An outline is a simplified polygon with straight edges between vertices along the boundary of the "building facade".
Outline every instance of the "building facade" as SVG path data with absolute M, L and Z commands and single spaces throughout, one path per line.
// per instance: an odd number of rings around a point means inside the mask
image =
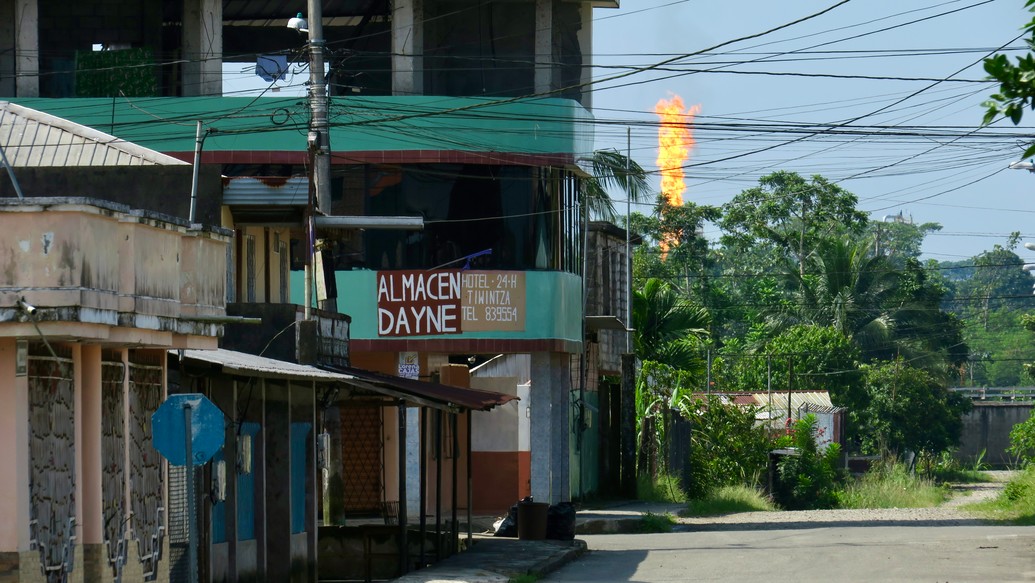
M 582 160 L 592 149 L 590 73 L 593 8 L 617 6 L 617 2 L 542 0 L 471 3 L 437 0 L 403 2 L 328 0 L 322 3 L 328 67 L 331 182 L 329 217 L 409 216 L 423 218 L 424 229 L 412 231 L 315 226 L 307 174 L 311 163 L 307 143 L 311 104 L 294 97 L 221 97 L 221 63 L 235 60 L 283 62 L 304 71 L 307 37 L 283 26 L 305 3 L 223 2 L 216 0 L 108 2 L 125 19 L 82 20 L 74 10 L 91 10 L 89 1 L 71 11 L 49 0 L 8 0 L 0 5 L 16 22 L 37 24 L 0 28 L 0 36 L 18 49 L 0 59 L 0 95 L 188 161 L 199 147 L 201 164 L 225 175 L 219 222 L 236 233 L 233 269 L 228 281 L 233 302 L 304 302 L 307 262 L 315 270 L 313 296 L 351 317 L 349 359 L 354 367 L 431 380 L 444 364 L 479 364 L 500 354 L 528 357 L 529 377 L 510 387 L 503 381 L 479 381 L 512 395 L 529 390 L 522 408 L 529 422 L 528 472 L 515 472 L 516 492 L 528 492 L 541 501 L 559 502 L 572 498 L 572 428 L 584 383 L 578 370 L 584 347 L 584 211 L 581 201 Z M 101 75 L 114 62 L 133 63 L 131 78 Z M 473 436 L 475 452 L 501 448 L 496 436 Z M 41 45 L 49 48 L 44 58 L 30 57 Z

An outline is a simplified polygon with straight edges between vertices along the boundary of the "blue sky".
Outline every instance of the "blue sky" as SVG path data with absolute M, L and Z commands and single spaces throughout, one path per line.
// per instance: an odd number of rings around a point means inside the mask
M 1024 120 L 1019 131 L 1006 121 L 976 132 L 984 112 L 980 105 L 995 89 L 994 84 L 935 81 L 941 79 L 984 80 L 981 58 L 1000 46 L 1023 48 L 1022 26 L 1032 18 L 1022 0 L 962 1 L 927 0 L 899 2 L 852 0 L 822 15 L 754 39 L 729 44 L 710 53 L 680 59 L 670 70 L 645 72 L 594 86 L 593 106 L 596 119 L 620 122 L 596 127 L 596 147 L 626 150 L 626 127 L 631 128 L 631 156 L 647 169 L 656 170 L 657 117 L 651 113 L 657 100 L 679 94 L 687 105 L 700 105 L 694 148 L 688 161 L 686 201 L 719 205 L 775 169 L 822 175 L 858 196 L 861 209 L 878 219 L 901 212 L 916 222 L 938 222 L 944 229 L 927 237 L 923 257 L 940 260 L 961 260 L 1003 243 L 1014 230 L 1035 242 L 1035 175 L 1005 168 L 1023 152 L 1021 133 L 1035 134 L 1035 113 Z M 692 53 L 742 37 L 757 34 L 830 8 L 839 0 L 815 1 L 624 0 L 619 10 L 595 10 L 593 49 L 596 79 Z M 830 136 L 832 127 L 850 135 Z M 690 73 L 686 69 L 710 69 L 717 71 Z M 826 124 L 798 130 L 799 124 Z
M 1032 18 L 1021 0 L 851 0 L 835 7 L 842 0 L 739 0 L 622 0 L 620 9 L 595 9 L 592 52 L 594 65 L 593 108 L 597 120 L 595 147 L 626 151 L 626 132 L 631 132 L 631 154 L 645 169 L 657 171 L 657 118 L 652 112 L 657 100 L 677 94 L 689 105 L 700 105 L 693 151 L 688 161 L 686 201 L 718 205 L 757 183 L 759 177 L 779 169 L 824 176 L 858 196 L 860 208 L 876 219 L 901 213 L 919 223 L 936 222 L 944 227 L 925 241 L 924 258 L 961 260 L 1003 243 L 1015 231 L 1035 242 L 1035 174 L 1005 168 L 1023 152 L 1024 134 L 1035 135 L 1035 113 L 1018 128 L 1004 121 L 978 131 L 983 112 L 980 104 L 996 89 L 993 83 L 974 83 L 986 78 L 980 60 L 999 47 L 1025 48 L 1022 26 Z M 224 91 L 267 86 L 253 74 L 254 66 L 227 65 Z M 693 55 L 676 61 L 662 71 L 637 72 L 613 82 L 601 79 L 665 61 L 679 55 Z M 282 94 L 299 94 L 306 70 L 284 83 Z M 748 40 L 728 42 L 764 32 L 800 19 L 805 21 Z M 705 54 L 696 54 L 720 44 L 725 46 Z M 705 233 L 714 239 L 718 231 L 711 227 Z M 648 213 L 650 205 L 633 208 Z

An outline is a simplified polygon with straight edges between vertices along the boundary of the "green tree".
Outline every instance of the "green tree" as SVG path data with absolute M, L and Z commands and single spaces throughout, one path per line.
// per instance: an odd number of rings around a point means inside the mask
M 867 241 L 873 241 L 874 249 L 874 254 L 890 256 L 895 261 L 910 258 L 919 258 L 923 241 L 927 234 L 942 230 L 942 225 L 935 223 L 914 224 L 910 219 L 903 219 L 901 213 L 888 222 L 886 217 L 881 221 L 870 221 L 862 238 Z
M 793 172 L 779 171 L 761 178 L 757 187 L 743 191 L 722 207 L 723 216 L 719 223 L 724 233 L 722 240 L 724 245 L 735 250 L 760 245 L 766 245 L 792 259 L 798 266 L 799 274 L 804 274 L 806 261 L 823 241 L 846 234 L 859 235 L 867 224 L 866 214 L 856 209 L 857 197 L 817 174 L 808 180 Z
M 987 124 L 1000 116 L 1008 118 L 1016 125 L 1021 121 L 1025 109 L 1035 109 L 1035 57 L 1030 53 L 1016 57 L 1016 63 L 1011 62 L 1005 54 L 997 54 L 984 60 L 984 68 L 991 78 L 1000 84 L 999 91 L 991 96 L 983 105 L 987 109 L 982 123 Z M 1029 49 L 1035 48 L 1035 17 L 1023 27 L 1030 35 L 1027 41 Z M 1035 143 L 1031 143 L 1026 149 L 1022 157 L 1027 157 L 1035 154 Z M 1035 0 L 1026 0 L 1025 5 L 1030 11 L 1035 12 Z
M 811 258 L 805 275 L 794 272 L 788 273 L 788 289 L 793 290 L 795 300 L 789 308 L 779 307 L 769 312 L 768 319 L 774 330 L 782 330 L 794 324 L 809 324 L 832 327 L 858 344 L 864 358 L 871 358 L 886 351 L 893 340 L 895 320 L 892 312 L 899 306 L 901 273 L 892 268 L 886 255 L 871 255 L 868 243 L 854 243 L 846 238 L 825 241 Z
M 806 323 L 832 327 L 857 343 L 864 361 L 893 358 L 901 354 L 920 364 L 940 378 L 947 378 L 949 370 L 967 361 L 967 348 L 963 342 L 960 322 L 940 309 L 945 290 L 936 282 L 930 282 L 923 267 L 916 259 L 906 259 L 900 269 L 886 255 L 872 255 L 872 244 L 841 239 L 826 241 L 810 259 L 805 276 L 790 272 L 788 289 L 794 290 L 795 301 L 788 307 L 781 306 L 768 312 L 768 321 L 773 330 L 782 330 L 791 325 Z
M 707 311 L 680 296 L 673 285 L 658 279 L 649 279 L 641 289 L 635 290 L 633 295 L 632 316 L 634 347 L 636 355 L 643 361 L 659 362 L 680 370 L 697 371 L 701 369 L 700 350 L 708 334 L 710 319 Z
M 863 449 L 874 453 L 887 451 L 901 454 L 906 451 L 940 453 L 958 444 L 962 431 L 962 415 L 969 410 L 971 402 L 958 394 L 949 391 L 927 371 L 909 366 L 902 358 L 889 361 L 883 361 L 861 366 L 864 382 L 870 401 L 863 423 Z

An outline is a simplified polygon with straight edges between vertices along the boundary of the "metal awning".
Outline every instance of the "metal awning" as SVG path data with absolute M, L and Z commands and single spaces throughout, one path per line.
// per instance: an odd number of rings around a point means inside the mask
M 408 379 L 347 367 L 336 367 L 329 365 L 312 366 L 293 363 L 225 349 L 209 350 L 169 350 L 171 355 L 180 357 L 183 362 L 208 365 L 216 372 L 243 376 L 289 380 L 339 383 L 358 387 L 386 397 L 453 412 L 462 409 L 485 411 L 518 398 L 516 396 L 482 390 L 456 387 L 435 383 Z
M 403 399 L 425 400 L 447 405 L 453 408 L 486 411 L 513 400 L 518 400 L 516 396 L 484 390 L 458 387 L 437 383 L 404 378 L 355 368 L 320 365 L 323 369 L 340 373 L 382 389 L 398 392 Z

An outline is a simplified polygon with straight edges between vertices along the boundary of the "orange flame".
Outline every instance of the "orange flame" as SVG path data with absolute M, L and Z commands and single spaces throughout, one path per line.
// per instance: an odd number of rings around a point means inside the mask
M 657 164 L 661 173 L 661 192 L 668 206 L 683 206 L 683 193 L 686 189 L 683 166 L 694 143 L 692 128 L 693 119 L 700 109 L 697 104 L 687 111 L 681 98 L 675 94 L 671 100 L 660 99 L 654 110 L 661 120 L 658 132 L 658 151 Z M 669 249 L 676 244 L 676 235 L 671 235 L 658 242 L 664 259 Z
M 687 112 L 681 98 L 677 95 L 669 100 L 662 99 L 656 105 L 654 110 L 661 120 L 658 132 L 659 150 L 657 160 L 657 164 L 661 172 L 661 191 L 669 205 L 682 207 L 685 188 L 683 164 L 689 157 L 689 153 L 694 144 L 691 126 L 694 116 L 699 112 L 699 106 L 695 105 Z

